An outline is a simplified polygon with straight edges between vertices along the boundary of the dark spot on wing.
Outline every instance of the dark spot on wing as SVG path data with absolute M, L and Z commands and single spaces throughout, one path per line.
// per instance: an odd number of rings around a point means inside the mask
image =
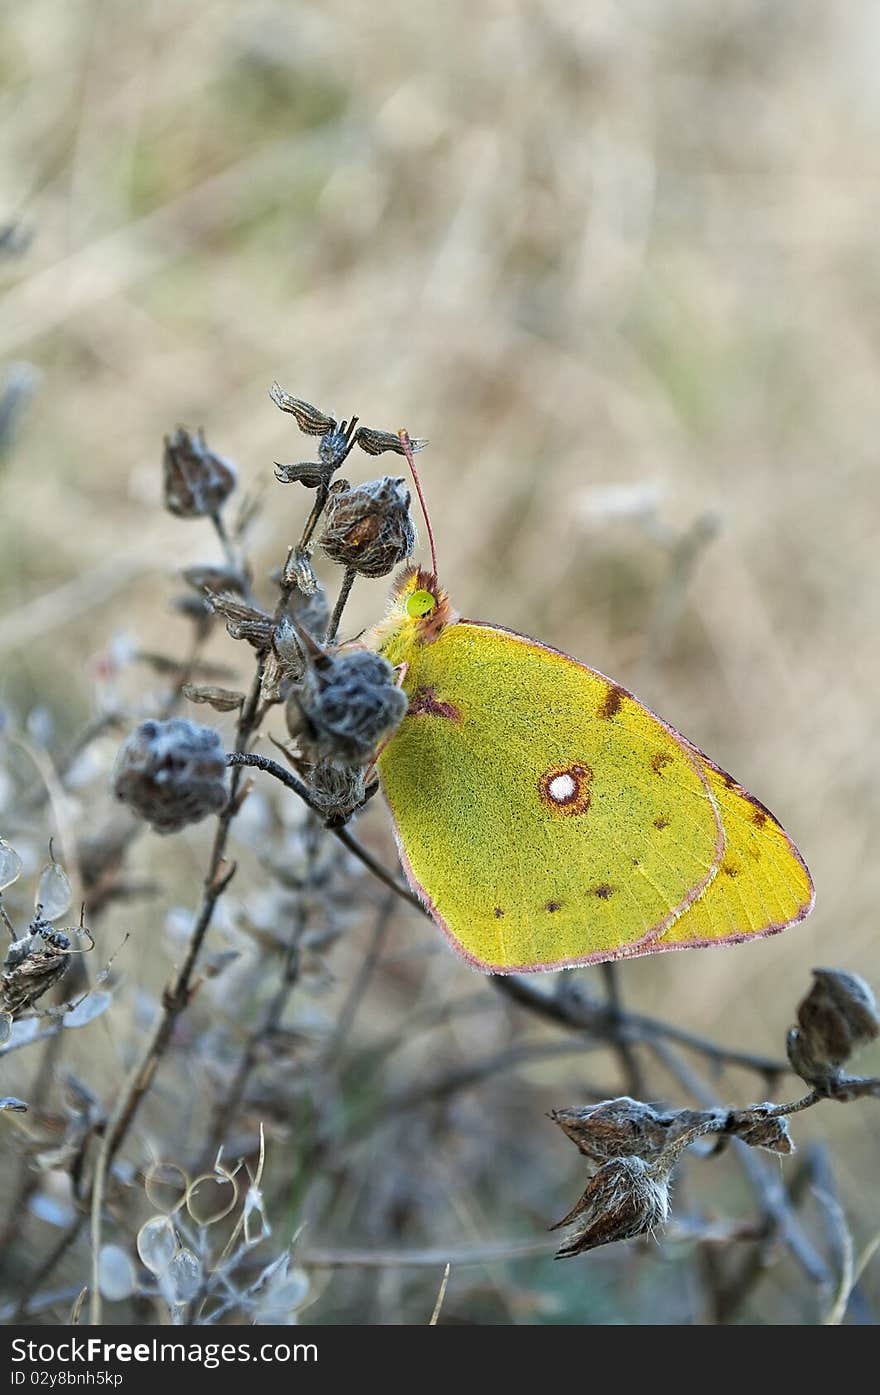
M 654 773 L 659 774 L 665 766 L 672 762 L 672 756 L 664 751 L 658 751 L 653 756 L 651 762 L 651 766 Z
M 496 906 L 494 909 L 495 918 L 503 918 L 505 913 L 501 907 Z
M 725 859 L 721 865 L 721 870 L 728 876 L 733 878 L 739 875 L 742 869 L 740 865 L 730 859 Z
M 555 912 L 561 909 L 561 904 L 557 901 L 549 901 L 546 905 L 546 910 L 549 912 Z
M 461 716 L 459 709 L 452 704 L 441 701 L 437 696 L 435 690 L 429 687 L 423 687 L 416 690 L 409 701 L 408 716 L 431 715 L 441 717 L 454 722 L 460 722 Z
M 612 719 L 620 709 L 626 692 L 618 686 L 613 684 L 608 687 L 598 713 L 601 718 Z
M 609 899 L 614 894 L 615 888 L 608 884 L 603 883 L 589 889 L 590 893 L 600 899 L 605 900 Z
M 664 829 L 670 825 L 670 820 L 667 815 L 661 814 L 656 817 L 653 821 L 653 826 L 659 830 Z

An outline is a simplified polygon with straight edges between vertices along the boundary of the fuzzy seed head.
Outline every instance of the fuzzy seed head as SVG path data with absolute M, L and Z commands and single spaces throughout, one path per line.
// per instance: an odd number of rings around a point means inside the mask
M 147 720 L 128 736 L 118 754 L 113 777 L 113 787 L 116 797 L 149 823 L 157 833 L 170 834 L 221 810 L 227 799 L 225 753 L 218 732 L 180 717 L 165 721 Z
M 397 728 L 407 709 L 407 696 L 395 685 L 393 668 L 381 656 L 365 651 L 357 650 L 331 656 L 307 668 L 299 685 L 292 691 L 288 704 L 287 719 L 290 732 L 298 739 L 310 758 L 328 758 L 349 765 L 363 765 L 372 758 L 378 745 Z
M 632 1238 L 652 1231 L 666 1222 L 669 1212 L 669 1174 L 651 1166 L 638 1157 L 609 1159 L 591 1178 L 583 1195 L 572 1211 L 558 1225 L 573 1224 L 573 1229 L 568 1239 L 557 1252 L 557 1258 L 571 1257 L 605 1244 Z
M 410 495 L 404 479 L 387 476 L 334 494 L 328 503 L 326 527 L 320 541 L 321 548 L 330 560 L 371 578 L 385 576 L 410 555 L 415 545 L 415 531 L 410 514 Z

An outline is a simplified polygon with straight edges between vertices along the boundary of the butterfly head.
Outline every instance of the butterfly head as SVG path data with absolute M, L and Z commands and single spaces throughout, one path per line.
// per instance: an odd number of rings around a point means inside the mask
M 447 626 L 458 618 L 450 605 L 447 595 L 433 573 L 412 565 L 401 573 L 394 584 L 386 616 L 373 630 L 367 641 L 369 645 L 385 655 L 392 664 L 408 662 L 408 654 L 412 648 L 432 644 Z

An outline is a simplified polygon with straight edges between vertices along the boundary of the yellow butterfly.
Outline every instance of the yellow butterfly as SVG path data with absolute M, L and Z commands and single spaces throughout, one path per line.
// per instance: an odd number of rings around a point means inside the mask
M 434 573 L 410 567 L 399 578 L 387 616 L 365 641 L 398 668 L 410 705 L 401 725 L 377 758 L 408 881 L 461 955 L 490 973 L 550 970 L 673 949 L 731 943 L 777 932 L 808 915 L 815 897 L 810 874 L 799 852 L 767 808 L 620 685 L 555 649 L 498 626 L 458 618 L 437 579 Z

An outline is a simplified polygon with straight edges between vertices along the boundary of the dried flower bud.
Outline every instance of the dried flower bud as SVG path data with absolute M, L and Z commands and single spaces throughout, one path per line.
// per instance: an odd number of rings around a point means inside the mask
M 301 399 L 297 399 L 285 392 L 276 381 L 270 389 L 269 394 L 271 399 L 279 409 L 294 415 L 300 430 L 306 434 L 321 436 L 334 430 L 336 423 L 334 418 Z
M 147 720 L 128 736 L 118 754 L 113 777 L 113 788 L 117 798 L 128 805 L 160 834 L 171 833 L 221 810 L 227 799 L 225 754 L 218 732 L 185 719 L 175 718 L 167 721 Z
M 240 709 L 245 700 L 245 694 L 236 690 L 232 690 L 214 685 L 199 685 L 191 683 L 184 683 L 181 688 L 181 693 L 184 698 L 196 704 L 206 704 L 218 711 L 226 712 Z
M 669 1136 L 668 1121 L 648 1104 L 625 1096 L 585 1107 L 554 1110 L 550 1116 L 576 1145 L 582 1154 L 601 1163 L 617 1157 L 639 1156 L 646 1158 L 659 1155 L 667 1143 Z
M 355 434 L 354 440 L 357 445 L 367 453 L 374 456 L 390 451 L 401 455 L 405 454 L 403 445 L 398 434 L 375 430 L 365 427 L 360 427 Z M 422 438 L 409 439 L 410 450 L 414 453 L 424 449 L 428 441 Z
M 733 1111 L 728 1117 L 726 1131 L 739 1138 L 749 1146 L 762 1148 L 777 1153 L 787 1155 L 795 1152 L 795 1145 L 790 1135 L 786 1118 L 772 1115 L 771 1111 L 775 1108 L 772 1104 L 759 1104 L 745 1109 Z
M 28 934 L 10 945 L 0 973 L 0 1010 L 14 1018 L 29 1007 L 65 975 L 70 965 L 71 941 L 64 932 L 53 930 L 50 924 L 37 917 L 29 928 Z
M 651 1231 L 667 1221 L 669 1210 L 669 1173 L 656 1165 L 649 1164 L 636 1156 L 608 1160 L 591 1178 L 584 1193 L 572 1211 L 551 1229 L 576 1222 L 576 1228 L 556 1253 L 557 1258 L 570 1257 L 608 1243 L 632 1238 Z
M 176 516 L 188 518 L 216 515 L 236 486 L 237 474 L 235 466 L 209 449 L 200 430 L 195 435 L 180 427 L 171 437 L 166 437 L 163 463 L 165 503 L 169 511 Z
M 388 476 L 353 488 L 332 497 L 328 505 L 326 527 L 320 542 L 321 548 L 330 559 L 365 576 L 378 577 L 386 575 L 411 554 L 415 543 L 415 530 L 409 513 L 410 497 L 405 480 Z
M 365 773 L 363 766 L 347 765 L 329 758 L 323 758 L 304 771 L 315 806 L 326 822 L 332 825 L 340 825 L 346 822 L 350 815 L 364 803 L 367 797 Z
M 814 984 L 797 1009 L 798 1025 L 790 1030 L 787 1041 L 789 1060 L 801 1078 L 818 1089 L 826 1088 L 839 1074 L 840 1069 L 854 1052 L 880 1034 L 880 1018 L 874 996 L 868 984 L 857 975 L 830 969 L 813 969 Z
M 247 590 L 247 579 L 236 568 L 216 563 L 191 566 L 184 569 L 181 574 L 188 585 L 201 594 L 207 591 L 214 593 L 232 592 L 241 595 Z
M 313 758 L 329 757 L 349 765 L 363 764 L 371 760 L 379 743 L 397 727 L 407 708 L 407 697 L 395 683 L 393 670 L 385 659 L 369 651 L 356 650 L 329 656 L 308 666 L 300 683 L 291 693 L 287 709 L 288 728 Z
M 309 552 L 298 547 L 290 550 L 284 566 L 272 573 L 272 579 L 282 587 L 301 592 L 304 597 L 308 598 L 316 594 L 321 588 L 313 567 Z
M 328 486 L 337 465 L 331 462 L 308 462 L 285 463 L 275 462 L 275 478 L 281 483 L 298 483 L 315 490 L 321 486 Z
M 274 631 L 274 621 L 271 615 L 259 608 L 245 603 L 235 596 L 225 593 L 207 595 L 206 599 L 213 612 L 222 615 L 226 622 L 227 633 L 234 639 L 246 641 L 259 651 L 265 650 L 271 645 Z

